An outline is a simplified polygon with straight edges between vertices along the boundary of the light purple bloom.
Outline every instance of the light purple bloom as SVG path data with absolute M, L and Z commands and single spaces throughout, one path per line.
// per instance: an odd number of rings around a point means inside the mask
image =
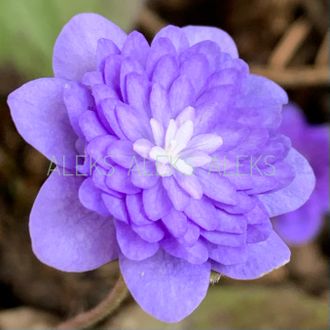
M 279 132 L 282 107 L 287 101 L 287 95 L 280 87 L 268 79 L 250 74 L 246 63 L 238 58 L 236 46 L 228 34 L 213 27 L 166 27 L 157 34 L 150 46 L 138 31 L 127 35 L 111 22 L 95 14 L 82 14 L 73 18 L 64 28 L 56 42 L 53 62 L 55 77 L 32 81 L 11 94 L 8 101 L 18 132 L 32 145 L 50 159 L 56 160 L 58 167 L 42 187 L 33 207 L 30 219 L 30 230 L 34 252 L 41 261 L 60 270 L 78 272 L 91 270 L 117 258 L 126 283 L 133 296 L 144 310 L 163 321 L 176 322 L 187 316 L 200 304 L 207 292 L 211 269 L 235 279 L 254 279 L 287 263 L 290 257 L 289 249 L 273 230 L 270 218 L 297 209 L 309 198 L 314 186 L 314 175 L 308 163 L 291 145 L 289 139 Z M 87 154 L 85 161 L 76 166 L 76 154 Z
M 301 207 L 297 210 L 283 215 L 274 220 L 274 226 L 279 235 L 290 244 L 303 244 L 313 239 L 319 232 L 322 227 L 325 215 L 329 210 L 329 125 L 324 124 L 320 125 L 310 125 L 305 119 L 301 110 L 294 104 L 289 104 L 284 108 L 282 125 L 280 129 L 282 133 L 290 137 L 294 147 L 305 156 L 313 168 L 316 178 L 316 184 L 315 189 L 309 200 Z

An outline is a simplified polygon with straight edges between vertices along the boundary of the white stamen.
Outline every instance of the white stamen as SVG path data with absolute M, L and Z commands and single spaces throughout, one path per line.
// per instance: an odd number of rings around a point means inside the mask
M 192 175 L 193 173 L 193 167 L 188 164 L 183 160 L 182 159 L 178 159 L 173 165 L 177 170 L 186 175 Z
M 175 138 L 176 143 L 175 150 L 172 152 L 179 153 L 186 147 L 188 143 L 191 139 L 193 135 L 194 126 L 192 121 L 188 120 L 184 124 L 180 126 L 176 133 Z
M 195 112 L 196 112 L 194 108 L 190 106 L 188 106 L 180 113 L 176 119 L 177 126 L 179 126 L 183 125 L 186 121 L 190 120 L 190 121 L 194 122 L 195 118 Z
M 155 143 L 159 146 L 162 146 L 164 141 L 164 130 L 162 125 L 156 119 L 152 118 L 151 120 L 150 118 L 150 124 L 152 131 Z
M 165 177 L 172 176 L 173 174 L 173 167 L 171 165 L 167 164 L 163 164 L 159 162 L 156 162 L 156 166 L 157 172 L 160 176 Z
M 149 121 L 153 134 L 154 144 L 145 139 L 136 140 L 132 148 L 141 156 L 155 161 L 157 171 L 160 176 L 172 176 L 175 170 L 187 176 L 193 175 L 194 167 L 199 167 L 204 166 L 209 163 L 212 159 L 209 155 L 219 148 L 223 143 L 222 138 L 215 134 L 204 134 L 193 137 L 194 129 L 194 125 L 195 109 L 191 107 L 187 107 L 175 120 L 171 119 L 165 133 L 162 124 L 153 118 Z
M 171 119 L 168 126 L 165 137 L 165 147 L 166 151 L 168 149 L 171 142 L 175 137 L 177 131 L 177 127 L 176 122 L 172 119 Z
M 162 148 L 157 146 L 155 146 L 150 150 L 149 157 L 157 162 L 159 162 L 163 164 L 167 164 L 170 162 L 170 158 L 168 152 Z

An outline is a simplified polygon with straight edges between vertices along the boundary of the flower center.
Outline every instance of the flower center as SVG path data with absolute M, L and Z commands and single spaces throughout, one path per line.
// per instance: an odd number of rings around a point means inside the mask
M 185 175 L 192 175 L 195 167 L 205 166 L 213 160 L 209 155 L 216 150 L 224 143 L 220 136 L 213 134 L 204 134 L 193 136 L 194 132 L 194 125 L 193 116 L 180 116 L 175 119 L 171 119 L 165 132 L 162 124 L 153 117 L 150 121 L 150 125 L 152 130 L 154 142 L 150 142 L 149 140 L 143 139 L 138 140 L 134 143 L 133 148 L 138 154 L 144 158 L 154 161 L 156 166 L 157 171 L 160 176 L 172 176 L 175 170 Z M 190 112 L 192 108 L 186 111 L 186 114 Z
M 156 161 L 157 170 L 160 175 L 165 176 L 172 175 L 173 168 L 186 175 L 191 175 L 193 172 L 193 167 L 186 162 L 181 156 L 181 152 L 186 148 L 193 135 L 194 123 L 190 120 L 185 121 L 182 125 L 178 126 L 175 120 L 171 119 L 168 126 L 162 146 L 157 145 L 151 148 L 149 155 L 150 159 Z M 155 119 L 151 119 L 150 123 L 151 125 L 155 141 L 158 140 L 160 125 Z

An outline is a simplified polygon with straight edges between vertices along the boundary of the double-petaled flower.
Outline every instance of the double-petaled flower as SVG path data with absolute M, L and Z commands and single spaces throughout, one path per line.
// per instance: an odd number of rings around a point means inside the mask
M 289 249 L 273 230 L 270 218 L 297 209 L 307 200 L 314 187 L 314 176 L 309 164 L 291 145 L 290 140 L 279 132 L 282 107 L 287 101 L 287 94 L 272 81 L 249 73 L 248 65 L 238 57 L 236 46 L 228 34 L 216 28 L 190 26 L 182 28 L 168 26 L 158 32 L 150 46 L 141 33 L 133 32 L 128 35 L 108 20 L 95 14 L 82 14 L 73 18 L 62 30 L 55 45 L 53 64 L 55 77 L 36 80 L 26 84 L 11 94 L 8 101 L 13 119 L 20 134 L 30 143 L 58 166 L 42 187 L 31 212 L 30 230 L 34 252 L 41 261 L 60 270 L 78 272 L 91 270 L 118 258 L 122 274 L 131 293 L 142 308 L 157 318 L 169 322 L 179 321 L 193 311 L 205 297 L 209 284 L 211 270 L 236 279 L 253 279 L 287 263 L 290 256 Z

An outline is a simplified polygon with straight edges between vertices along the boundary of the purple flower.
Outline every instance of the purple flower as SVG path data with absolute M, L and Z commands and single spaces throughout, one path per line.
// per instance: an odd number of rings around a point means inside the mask
M 73 18 L 64 28 L 56 42 L 53 62 L 55 77 L 32 81 L 11 94 L 8 100 L 17 129 L 26 140 L 58 166 L 42 187 L 31 212 L 30 230 L 34 252 L 41 261 L 60 270 L 78 272 L 91 270 L 118 258 L 122 274 L 132 295 L 144 310 L 163 321 L 176 322 L 190 314 L 202 301 L 208 289 L 211 269 L 235 279 L 253 279 L 287 263 L 290 257 L 289 249 L 273 230 L 270 218 L 297 209 L 309 198 L 314 186 L 314 175 L 308 163 L 291 145 L 289 139 L 279 132 L 282 107 L 287 101 L 287 94 L 271 80 L 250 74 L 246 63 L 239 58 L 235 44 L 226 32 L 210 27 L 166 27 L 157 34 L 150 46 L 138 31 L 127 35 L 111 22 L 95 14 L 82 14 Z
M 322 227 L 325 214 L 329 211 L 329 126 L 325 124 L 321 125 L 310 125 L 305 120 L 302 112 L 295 104 L 289 104 L 284 108 L 283 117 L 283 121 L 280 129 L 282 133 L 290 137 L 294 147 L 305 156 L 310 163 L 314 171 L 316 178 L 316 186 L 314 191 L 307 203 L 306 203 L 296 211 L 288 213 L 274 219 L 274 226 L 279 235 L 286 241 L 293 245 L 306 243 L 314 238 L 319 232 Z

